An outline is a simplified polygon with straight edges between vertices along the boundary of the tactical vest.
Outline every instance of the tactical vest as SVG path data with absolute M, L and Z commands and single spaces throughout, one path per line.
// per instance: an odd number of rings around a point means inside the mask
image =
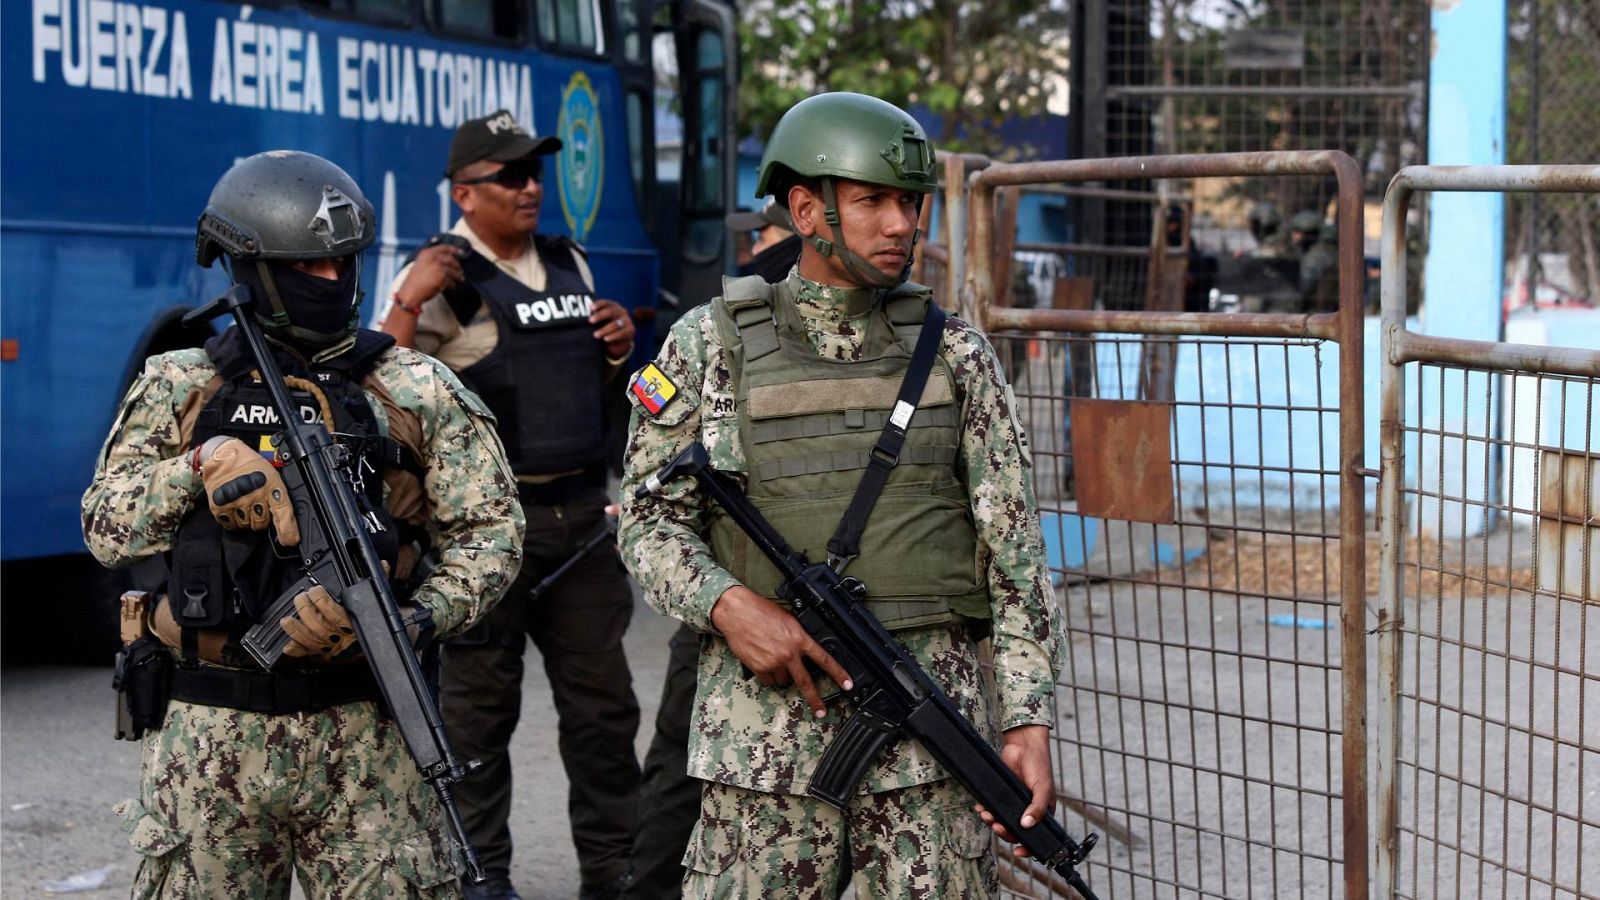
M 602 342 L 593 337 L 593 326 L 587 321 L 595 299 L 577 267 L 570 240 L 534 236 L 534 245 L 547 270 L 546 289 L 538 292 L 517 281 L 480 254 L 472 253 L 461 260 L 468 282 L 488 308 L 499 328 L 495 348 L 484 358 L 458 373 L 465 384 L 477 393 L 495 415 L 512 470 L 517 476 L 567 472 L 600 464 L 604 458 L 603 384 L 606 371 Z
M 848 507 L 895 401 L 932 294 L 925 288 L 907 284 L 890 292 L 870 317 L 859 362 L 821 359 L 809 345 L 787 281 L 770 286 L 758 276 L 725 281 L 724 296 L 712 302 L 712 314 L 732 366 L 741 440 L 746 455 L 749 497 L 789 543 L 813 560 L 825 558 L 827 543 Z M 862 535 L 859 555 L 847 570 L 868 585 L 868 608 L 889 629 L 991 617 L 988 590 L 966 488 L 956 469 L 960 434 L 960 413 L 951 366 L 937 358 L 907 432 L 903 449 Z M 772 596 L 781 579 L 776 568 L 721 510 L 713 514 L 709 541 L 718 561 L 750 589 Z
M 222 529 L 203 498 L 192 507 L 180 525 L 169 555 L 168 597 L 173 616 L 190 642 L 195 629 L 224 629 L 228 635 L 227 655 L 240 664 L 250 659 L 241 652 L 229 652 L 232 646 L 298 578 L 298 557 L 280 558 L 266 532 Z M 384 507 L 382 475 L 389 466 L 419 468 L 411 454 L 386 437 L 360 383 L 394 341 L 386 335 L 361 330 L 355 347 L 333 360 L 311 366 L 287 353 L 276 354 L 285 377 L 315 383 L 328 402 L 326 410 L 310 391 L 292 388 L 289 395 L 305 421 L 323 424 L 331 413 L 333 438 L 353 453 L 357 503 L 385 527 L 374 537 L 380 557 L 395 566 L 402 530 Z M 270 460 L 276 456 L 274 437 L 284 431 L 268 392 L 251 374 L 254 364 L 235 327 L 207 342 L 205 349 L 218 369 L 219 384 L 196 416 L 189 442 L 191 449 L 218 435 L 237 438 Z M 397 594 L 403 594 L 404 586 L 395 584 Z

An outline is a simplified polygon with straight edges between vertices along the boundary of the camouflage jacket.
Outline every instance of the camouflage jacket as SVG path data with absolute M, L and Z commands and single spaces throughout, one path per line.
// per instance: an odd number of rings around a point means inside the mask
M 748 675 L 713 628 L 709 613 L 717 599 L 738 581 L 715 561 L 705 539 L 709 504 L 689 478 L 672 483 L 662 496 L 635 500 L 633 490 L 694 440 L 704 443 L 716 468 L 735 474 L 746 471 L 731 371 L 707 305 L 688 313 L 675 325 L 653 364 L 676 392 L 653 414 L 631 390 L 634 408 L 623 482 L 623 509 L 619 537 L 625 561 L 654 608 L 711 635 L 702 648 L 688 772 L 695 777 L 768 792 L 800 793 L 850 711 L 835 703 L 825 719 L 815 720 L 796 689 L 767 687 Z M 946 321 L 940 352 L 956 375 L 962 440 L 956 469 L 965 479 L 989 585 L 999 706 L 996 717 L 987 709 L 974 647 L 964 634 L 947 626 L 908 629 L 895 634 L 981 730 L 1051 723 L 1054 678 L 1064 659 L 1059 610 L 1049 584 L 1024 437 L 994 352 L 979 331 L 952 317 Z M 791 282 L 811 346 L 824 358 L 848 360 L 858 356 L 873 292 L 825 287 L 790 273 Z M 921 784 L 946 777 L 929 753 L 904 739 L 888 749 L 863 780 L 862 790 L 873 792 Z
M 428 528 L 439 556 L 437 567 L 413 593 L 413 600 L 429 610 L 442 637 L 460 631 L 482 616 L 506 592 L 520 565 L 524 520 L 511 474 L 488 410 L 441 363 L 414 351 L 395 348 L 383 356 L 372 373 L 401 408 L 413 412 L 420 420 Z M 184 516 L 195 503 L 203 503 L 201 475 L 193 472 L 180 436 L 180 418 L 186 405 L 217 372 L 203 349 L 173 351 L 151 358 L 123 401 L 81 506 L 85 542 L 93 556 L 108 566 L 125 566 L 169 549 Z M 383 403 L 369 393 L 367 398 L 384 429 L 389 428 Z

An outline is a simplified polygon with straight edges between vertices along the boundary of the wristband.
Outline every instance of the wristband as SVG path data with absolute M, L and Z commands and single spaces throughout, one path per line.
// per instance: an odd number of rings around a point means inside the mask
M 404 304 L 395 297 L 392 301 L 392 308 L 401 310 L 412 316 L 419 316 L 421 311 L 421 307 L 420 303 L 417 307 L 411 307 Z

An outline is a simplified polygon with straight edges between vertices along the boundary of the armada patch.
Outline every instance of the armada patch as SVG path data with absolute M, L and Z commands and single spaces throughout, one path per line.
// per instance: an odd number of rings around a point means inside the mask
M 636 372 L 629 389 L 651 415 L 658 415 L 678 394 L 678 387 L 651 362 L 637 373 Z

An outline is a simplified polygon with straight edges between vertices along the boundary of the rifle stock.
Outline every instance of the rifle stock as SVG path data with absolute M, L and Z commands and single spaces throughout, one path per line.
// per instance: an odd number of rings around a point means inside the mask
M 304 580 L 321 584 L 345 608 L 387 708 L 425 781 L 432 786 L 446 815 L 446 823 L 473 884 L 485 880 L 477 855 L 465 831 L 450 787 L 477 764 L 463 765 L 456 759 L 432 693 L 411 644 L 406 621 L 385 575 L 371 534 L 383 526 L 373 518 L 362 514 L 348 479 L 339 470 L 349 462 L 346 449 L 332 441 L 324 427 L 304 422 L 293 404 L 279 368 L 253 315 L 254 301 L 244 285 L 235 285 L 216 299 L 184 316 L 185 325 L 231 313 L 247 344 L 285 430 L 278 442 L 283 477 L 302 533 L 298 551 Z M 282 642 L 262 635 L 250 652 L 269 669 L 281 654 Z
M 690 475 L 779 569 L 784 579 L 779 591 L 807 632 L 847 670 L 854 686 L 846 694 L 857 710 L 825 752 L 807 792 L 842 809 L 867 768 L 888 743 L 905 733 L 920 743 L 1039 861 L 1062 876 L 1085 900 L 1097 899 L 1076 869 L 1099 839 L 1094 834 L 1075 842 L 1050 812 L 1032 826 L 1022 827 L 1021 820 L 1032 794 L 918 663 L 862 604 L 868 592 L 858 579 L 844 578 L 824 563 L 814 563 L 788 545 L 734 482 L 711 467 L 705 447 L 696 442 L 645 482 L 636 497 L 657 493 L 670 481 Z

